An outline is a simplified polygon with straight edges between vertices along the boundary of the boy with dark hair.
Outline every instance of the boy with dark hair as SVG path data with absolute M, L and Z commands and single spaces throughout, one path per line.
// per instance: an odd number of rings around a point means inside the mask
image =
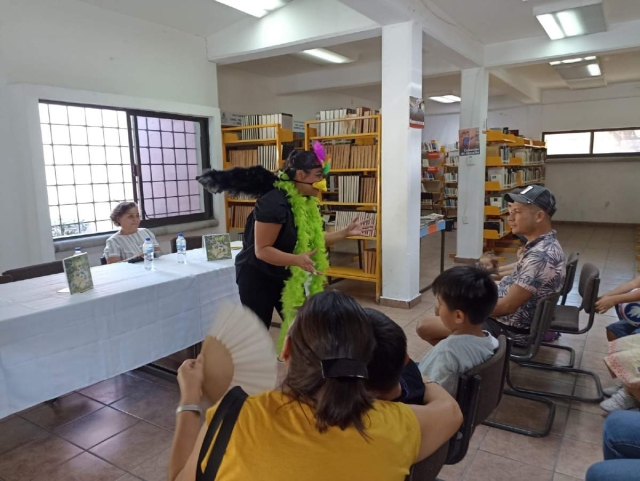
M 440 274 L 435 280 L 432 286 L 433 291 L 437 298 L 436 312 L 440 317 L 444 325 L 451 331 L 451 335 L 437 344 L 433 349 L 428 352 L 419 364 L 421 374 L 438 383 L 454 396 L 457 390 L 457 382 L 459 375 L 489 359 L 498 347 L 498 341 L 490 333 L 483 331 L 482 326 L 495 307 L 498 300 L 498 288 L 488 272 L 483 268 L 472 266 L 456 266 Z
M 369 378 L 367 382 L 367 387 L 379 399 L 420 405 L 424 404 L 425 386 L 420 372 L 416 363 L 410 359 L 407 353 L 407 338 L 402 328 L 387 316 L 381 312 L 374 309 L 364 308 L 367 316 L 372 325 L 376 342 L 376 347 L 371 361 L 368 366 Z

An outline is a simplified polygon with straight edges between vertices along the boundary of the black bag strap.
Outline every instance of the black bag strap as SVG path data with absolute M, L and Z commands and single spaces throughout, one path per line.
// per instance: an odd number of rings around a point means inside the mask
M 207 430 L 198 458 L 198 463 L 196 471 L 196 481 L 214 481 L 216 477 L 232 433 L 234 427 L 243 405 L 248 396 L 238 385 L 227 393 L 221 401 Z M 212 449 L 204 473 L 201 469 L 201 465 L 217 432 L 218 435 Z

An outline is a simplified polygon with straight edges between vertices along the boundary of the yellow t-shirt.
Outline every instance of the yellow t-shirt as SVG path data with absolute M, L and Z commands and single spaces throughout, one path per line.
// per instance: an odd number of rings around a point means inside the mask
M 232 434 L 218 473 L 216 481 L 353 481 L 357 480 L 378 481 L 403 481 L 417 457 L 421 440 L 420 428 L 416 416 L 409 407 L 401 403 L 376 401 L 373 408 L 368 412 L 365 424 L 369 439 L 364 439 L 353 426 L 345 430 L 333 427 L 324 433 L 318 433 L 312 411 L 308 406 L 295 402 L 279 391 L 270 391 L 259 395 L 250 397 L 245 401 Z M 207 410 L 207 425 L 212 420 L 216 407 Z M 200 468 L 204 470 L 210 454 L 211 447 Z

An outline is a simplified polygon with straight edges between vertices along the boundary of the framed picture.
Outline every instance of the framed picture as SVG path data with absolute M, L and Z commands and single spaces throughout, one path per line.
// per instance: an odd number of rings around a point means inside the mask
M 212 261 L 223 260 L 232 258 L 229 234 L 214 234 L 212 235 L 203 235 L 203 245 L 206 253 L 207 261 Z
M 64 269 L 68 284 L 70 294 L 78 294 L 93 289 L 93 284 L 89 261 L 87 253 L 84 253 L 63 259 L 63 263 Z

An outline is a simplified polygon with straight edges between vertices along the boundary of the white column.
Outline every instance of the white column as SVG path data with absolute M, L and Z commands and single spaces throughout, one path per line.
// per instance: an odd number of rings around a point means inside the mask
M 489 77 L 486 68 L 475 68 L 461 71 L 461 102 L 460 129 L 478 128 L 480 133 L 480 155 L 459 157 L 457 238 L 456 257 L 461 260 L 477 259 L 482 255 L 484 214 L 485 180 L 486 146 L 486 124 L 488 105 L 488 93 Z
M 422 97 L 422 29 L 412 21 L 383 27 L 382 44 L 382 236 L 382 289 L 381 304 L 409 308 L 420 301 L 419 287 L 420 245 L 419 241 L 421 156 L 421 142 L 422 130 L 409 128 L 409 96 Z

